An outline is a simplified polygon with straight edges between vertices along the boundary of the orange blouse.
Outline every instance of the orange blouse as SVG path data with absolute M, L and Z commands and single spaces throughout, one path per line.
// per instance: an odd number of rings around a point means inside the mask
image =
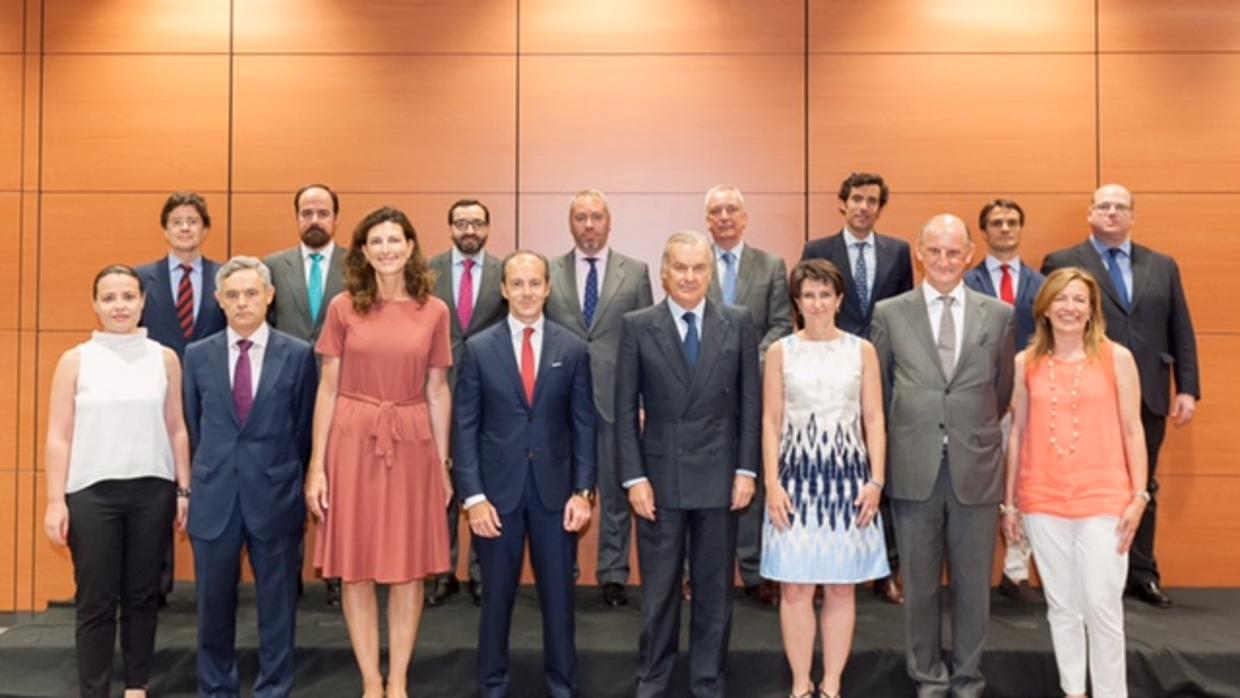
M 1053 381 L 1048 356 L 1026 366 L 1025 382 L 1028 395 L 1028 420 L 1021 452 L 1017 492 L 1019 509 L 1024 513 L 1043 514 L 1072 519 L 1121 515 L 1132 494 L 1125 453 L 1111 341 L 1104 341 L 1098 358 L 1088 357 L 1077 362 L 1055 362 Z M 1073 437 L 1075 414 L 1077 438 Z M 1075 382 L 1076 396 L 1071 394 Z

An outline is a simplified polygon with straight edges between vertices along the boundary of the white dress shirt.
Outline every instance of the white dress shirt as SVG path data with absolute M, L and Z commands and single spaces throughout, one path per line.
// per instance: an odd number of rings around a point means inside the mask
M 858 238 L 845 226 L 844 237 L 850 267 L 849 272 L 855 279 L 855 271 L 857 267 L 858 250 L 856 245 L 863 244 L 867 245 L 864 251 L 867 273 L 867 296 L 873 304 L 873 289 L 875 280 L 876 264 L 876 235 L 872 230 L 865 238 Z
M 309 287 L 312 264 L 311 254 L 316 253 L 323 255 L 320 261 L 322 277 L 324 284 L 324 291 L 326 294 L 326 283 L 328 271 L 335 246 L 335 242 L 330 242 L 321 248 L 312 248 L 303 243 L 299 243 L 303 264 L 303 272 L 307 288 Z M 327 301 L 332 299 L 324 297 L 324 307 Z
M 481 286 L 481 281 L 485 252 L 481 249 L 473 255 L 466 255 L 454 246 L 450 250 L 452 291 L 455 307 L 460 307 L 459 293 L 461 282 L 465 267 L 464 262 L 468 259 L 474 262 L 471 272 L 472 282 L 472 298 L 473 306 L 476 310 L 477 300 Z
M 952 291 L 946 294 L 942 294 L 927 283 L 923 283 L 922 287 L 927 307 L 933 337 L 937 345 L 940 332 L 940 323 L 943 304 L 942 295 L 949 295 L 956 301 L 952 304 L 951 311 L 954 321 L 956 338 L 954 361 L 958 361 L 963 342 L 965 305 L 965 287 L 963 283 L 959 283 Z
M 737 291 L 739 296 L 739 272 L 740 262 L 745 246 L 743 240 L 730 250 L 725 250 L 717 245 L 712 246 L 715 255 L 716 263 L 716 277 L 722 290 L 722 284 L 727 265 L 723 258 L 724 254 L 730 252 L 735 258 L 734 264 L 735 264 L 738 277 L 738 286 Z
M 269 325 L 265 322 L 247 338 L 253 343 L 248 351 L 251 370 L 251 395 L 256 397 L 266 348 L 269 344 L 270 330 Z M 229 326 L 226 330 L 228 343 L 228 371 L 230 387 L 234 385 L 236 364 L 240 356 L 240 349 L 236 343 L 243 337 Z
M 575 277 L 577 294 L 580 306 L 584 309 L 586 282 L 590 269 L 590 264 L 587 260 L 587 255 L 578 248 L 574 248 Z M 605 247 L 596 254 L 591 256 L 597 260 L 595 264 L 597 271 L 599 300 L 601 304 L 604 280 L 609 254 L 609 247 Z
M 1000 299 L 1002 274 L 1001 266 L 1007 263 L 1011 277 L 1013 299 L 1019 297 L 1019 281 L 1021 265 L 1019 258 L 1015 258 L 1009 262 L 1003 262 L 992 255 L 988 255 L 985 260 L 985 266 L 990 276 L 995 292 L 995 297 Z

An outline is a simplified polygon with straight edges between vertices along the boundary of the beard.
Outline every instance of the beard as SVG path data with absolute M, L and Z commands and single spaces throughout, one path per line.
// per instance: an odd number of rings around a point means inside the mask
M 302 231 L 300 236 L 303 243 L 312 248 L 320 248 L 328 244 L 332 239 L 331 234 L 319 225 L 315 224 Z
M 486 238 L 476 235 L 463 235 L 458 237 L 453 237 L 453 242 L 456 247 L 462 254 L 469 255 L 473 255 L 482 249 L 486 242 Z

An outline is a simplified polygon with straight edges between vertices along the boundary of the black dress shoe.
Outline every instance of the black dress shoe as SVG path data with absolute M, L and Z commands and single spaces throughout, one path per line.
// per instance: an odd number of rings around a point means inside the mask
M 745 587 L 745 594 L 752 600 L 759 605 L 765 607 L 777 607 L 779 602 L 779 589 L 774 583 L 767 581 L 763 581 L 757 584 Z
M 904 595 L 901 587 L 896 577 L 894 575 L 875 581 L 873 588 L 875 595 L 887 603 L 894 605 L 904 605 Z
M 468 592 L 475 606 L 481 606 L 482 600 L 482 586 L 481 582 L 473 580 L 468 581 Z
M 325 584 L 325 595 L 326 605 L 330 607 L 339 607 L 341 604 L 341 582 L 339 578 L 329 579 L 324 580 Z
M 601 585 L 601 591 L 604 603 L 610 607 L 628 606 L 628 600 L 627 593 L 624 586 L 618 583 L 605 583 Z
M 440 576 L 427 584 L 426 589 L 425 605 L 428 607 L 436 607 L 442 605 L 447 601 L 449 597 L 459 592 L 460 588 L 459 582 L 453 574 L 449 574 Z
M 1143 602 L 1155 607 L 1163 609 L 1169 608 L 1173 605 L 1171 599 L 1162 591 L 1157 582 L 1152 581 L 1142 583 L 1129 585 L 1128 591 L 1131 596 Z
M 998 589 L 999 593 L 1017 603 L 1022 604 L 1036 604 L 1041 602 L 1040 596 L 1027 580 L 1021 580 L 1019 583 L 1013 580 L 1006 575 L 1002 575 Z

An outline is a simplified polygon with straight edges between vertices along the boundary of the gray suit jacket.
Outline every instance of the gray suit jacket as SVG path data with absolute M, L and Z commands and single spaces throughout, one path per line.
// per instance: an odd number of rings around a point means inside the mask
M 728 508 L 737 469 L 760 472 L 761 412 L 762 389 L 757 360 L 757 340 L 744 308 L 716 304 L 707 299 L 703 313 L 701 350 L 696 367 L 690 366 L 666 301 L 625 315 L 616 369 L 616 422 L 619 469 L 622 482 L 644 477 L 651 482 L 657 506 L 675 509 Z M 639 405 L 645 408 L 644 430 L 639 424 Z
M 601 419 L 614 424 L 616 361 L 624 315 L 631 311 L 651 306 L 653 302 L 648 268 L 645 263 L 619 253 L 612 249 L 609 254 L 592 327 L 585 327 L 577 288 L 574 250 L 550 260 L 551 294 L 545 308 L 546 317 L 588 341 L 595 405 Z
M 788 292 L 788 275 L 782 258 L 746 244 L 740 259 L 737 282 L 736 305 L 749 309 L 751 323 L 759 340 L 760 361 L 769 347 L 777 340 L 791 333 L 793 329 L 792 306 Z M 716 302 L 722 303 L 722 292 L 718 274 L 713 274 L 707 295 Z
M 1013 385 L 1016 323 L 1011 306 L 965 287 L 963 342 L 951 377 L 943 374 L 922 289 L 918 288 L 879 303 L 875 308 L 870 337 L 879 357 L 887 410 L 888 464 L 887 493 L 894 499 L 925 501 L 931 496 L 943 455 L 943 437 L 947 436 L 947 454 L 955 496 L 966 505 L 999 503 L 1004 495 L 1003 447 L 999 421 L 1009 406 Z
M 450 385 L 455 385 L 456 368 L 459 363 L 466 340 L 504 318 L 507 313 L 507 305 L 501 291 L 502 260 L 485 251 L 480 284 L 469 327 L 461 328 L 452 286 L 451 259 L 451 249 L 430 259 L 427 265 L 436 275 L 434 294 L 448 305 L 450 313 L 450 333 L 453 361 L 453 366 L 449 372 Z
M 268 309 L 268 322 L 278 330 L 314 344 L 322 329 L 328 305 L 333 298 L 344 290 L 343 267 L 347 250 L 334 244 L 324 281 L 324 294 L 318 318 L 312 322 L 310 318 L 307 283 L 300 246 L 274 253 L 264 260 L 270 271 L 276 292 L 274 300 Z

